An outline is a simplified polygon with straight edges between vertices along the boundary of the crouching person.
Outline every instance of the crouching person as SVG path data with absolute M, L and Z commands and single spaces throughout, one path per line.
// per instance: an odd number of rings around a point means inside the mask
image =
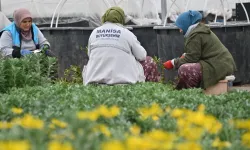
M 103 25 L 95 29 L 91 34 L 89 39 L 88 48 L 88 52 L 89 60 L 86 66 L 84 67 L 82 75 L 83 75 L 83 81 L 85 85 L 92 83 L 99 84 L 107 84 L 111 85 L 116 84 L 132 84 L 137 82 L 154 81 L 159 81 L 160 77 L 158 72 L 156 63 L 154 62 L 152 58 L 147 56 L 145 49 L 141 46 L 135 35 L 123 26 L 125 21 L 125 16 L 124 12 L 121 8 L 117 7 L 112 7 L 106 11 L 102 18 Z
M 0 41 L 0 51 L 2 56 L 7 57 L 19 58 L 23 56 L 38 52 L 42 52 L 49 56 L 54 56 L 54 55 L 50 49 L 50 45 L 49 43 L 42 33 L 34 23 L 32 23 L 32 16 L 30 12 L 26 9 L 22 8 L 15 10 L 14 14 L 14 22 L 13 22 L 2 30 L 0 33 L 1 36 Z
M 178 74 L 179 80 L 177 84 L 177 89 L 189 88 L 200 87 L 205 89 L 217 83 L 221 80 L 225 79 L 226 76 L 231 75 L 236 71 L 236 66 L 234 60 L 232 56 L 228 50 L 220 41 L 216 35 L 211 31 L 209 27 L 200 22 L 203 16 L 197 11 L 189 11 L 181 14 L 177 19 L 175 23 L 180 30 L 183 34 L 185 39 L 184 48 L 185 55 L 182 56 L 182 57 L 170 60 L 169 60 L 163 64 L 166 69 L 170 69 L 174 68 L 178 69 Z

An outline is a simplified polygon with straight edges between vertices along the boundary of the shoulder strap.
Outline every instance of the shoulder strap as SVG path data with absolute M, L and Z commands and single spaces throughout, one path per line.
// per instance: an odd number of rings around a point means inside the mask
M 36 44 L 35 40 L 34 32 L 33 29 L 34 31 L 33 26 L 31 26 L 32 37 L 32 41 L 33 40 L 35 45 L 36 45 L 36 49 L 40 49 L 40 48 L 39 44 Z

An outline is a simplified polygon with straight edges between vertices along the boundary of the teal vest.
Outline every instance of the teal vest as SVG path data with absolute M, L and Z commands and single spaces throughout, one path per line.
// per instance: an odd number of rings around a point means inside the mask
M 9 31 L 11 33 L 13 42 L 13 47 L 16 47 L 21 48 L 21 37 L 22 39 L 21 35 L 17 29 L 17 28 L 14 22 L 12 23 L 8 26 L 4 28 L 1 32 L 2 33 L 4 31 Z M 33 22 L 32 24 L 32 28 L 31 26 L 32 32 L 32 38 L 37 48 L 38 49 L 39 49 L 38 34 L 38 28 Z

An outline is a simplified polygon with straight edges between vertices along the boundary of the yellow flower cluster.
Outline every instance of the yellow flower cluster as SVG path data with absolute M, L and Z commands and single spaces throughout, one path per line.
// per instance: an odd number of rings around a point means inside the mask
M 222 142 L 224 141 L 222 141 L 218 138 L 217 138 L 213 141 L 212 146 L 217 148 L 220 149 L 227 148 L 231 146 L 231 143 L 226 141 Z
M 177 119 L 177 125 L 178 129 L 177 134 L 187 140 L 186 144 L 196 143 L 194 142 L 202 139 L 202 137 L 206 132 L 210 134 L 218 134 L 221 129 L 222 129 L 222 125 L 214 116 L 205 114 L 205 107 L 204 105 L 200 105 L 197 111 L 194 111 L 186 109 L 175 109 L 171 112 L 170 113 L 171 116 Z M 231 143 L 230 143 L 226 141 L 222 141 L 221 142 L 219 138 L 216 138 L 212 144 L 212 148 L 213 147 L 220 149 L 226 148 L 231 146 Z M 198 146 L 197 149 L 199 149 Z M 185 147 L 181 148 L 182 149 Z
M 204 136 L 210 134 L 215 135 L 219 133 L 223 126 L 214 116 L 206 114 L 204 105 L 200 105 L 196 111 L 183 108 L 172 109 L 169 107 L 162 109 L 160 105 L 154 103 L 150 106 L 137 109 L 138 112 L 142 121 L 149 118 L 155 121 L 158 126 L 159 122 L 159 118 L 165 115 L 168 115 L 176 120 L 176 131 L 169 132 L 159 129 L 154 129 L 148 132 L 142 132 L 140 127 L 136 124 L 131 126 L 129 129 L 129 133 L 125 134 L 125 139 L 122 140 L 110 139 L 111 133 L 108 126 L 104 124 L 96 124 L 92 126 L 92 132 L 97 133 L 94 135 L 104 134 L 109 141 L 105 142 L 101 145 L 101 150 L 174 150 L 202 150 L 202 145 L 200 144 L 204 141 Z M 9 122 L 6 121 L 0 122 L 0 129 L 9 129 L 15 126 L 20 126 L 26 129 L 43 129 L 44 131 L 48 131 L 48 136 L 52 141 L 48 143 L 48 150 L 72 150 L 74 149 L 70 142 L 64 142 L 69 139 L 74 141 L 75 137 L 72 131 L 67 128 L 69 124 L 54 118 L 44 129 L 44 122 L 30 114 L 22 114 L 23 110 L 20 108 L 12 108 L 11 111 L 19 116 Z M 95 109 L 88 111 L 82 111 L 77 113 L 77 118 L 81 120 L 87 120 L 96 121 L 99 117 L 108 118 L 114 118 L 120 114 L 120 109 L 116 106 L 109 107 L 102 105 Z M 250 148 L 250 120 L 235 120 L 231 121 L 236 128 L 245 130 L 246 132 L 242 134 L 241 140 L 242 144 L 248 148 Z M 0 141 L 0 150 L 30 150 L 31 148 L 29 141 Z M 213 136 L 215 138 L 211 144 L 212 148 L 220 149 L 229 148 L 232 144 L 227 141 L 222 141 L 217 136 Z M 78 128 L 78 135 L 84 136 L 85 132 L 85 128 Z M 47 127 L 51 128 L 57 130 L 46 130 Z
M 28 141 L 0 141 L 0 150 L 30 150 L 31 147 Z
M 23 128 L 32 129 L 42 129 L 44 127 L 44 123 L 43 120 L 41 120 L 37 118 L 36 118 L 30 114 L 26 114 L 21 118 L 16 118 L 11 122 L 15 125 L 19 125 L 23 127 Z
M 82 111 L 77 113 L 77 115 L 78 119 L 83 120 L 87 119 L 92 121 L 96 121 L 99 117 L 110 118 L 112 118 L 118 116 L 120 112 L 120 110 L 117 106 L 113 106 L 109 108 L 107 106 L 103 105 L 100 106 L 95 109 L 91 111 Z
M 109 137 L 111 136 L 111 134 L 107 126 L 103 124 L 98 124 L 98 125 L 94 127 L 93 131 L 97 133 L 98 132 L 100 132 L 106 136 Z
M 5 122 L 0 122 L 0 129 L 9 129 L 13 127 L 13 123 L 11 122 L 7 122 L 3 121 Z
M 0 129 L 8 129 L 14 127 L 12 126 L 18 125 L 24 128 L 31 129 L 42 129 L 44 126 L 44 122 L 42 120 L 38 119 L 33 116 L 29 114 L 25 114 L 24 116 L 20 118 L 16 118 L 11 121 L 12 122 L 0 122 Z
M 241 140 L 243 145 L 244 145 L 248 148 L 250 148 L 250 120 L 236 120 L 233 122 L 236 128 L 240 129 L 244 129 L 247 131 L 242 135 Z
M 205 131 L 211 134 L 217 134 L 220 130 L 222 128 L 222 124 L 213 116 L 209 115 L 207 115 L 204 113 L 205 107 L 204 105 L 200 105 L 197 111 L 194 111 L 186 109 L 174 109 L 170 114 L 172 117 L 177 119 L 177 122 L 179 133 L 181 136 L 188 140 L 199 140 Z
M 149 107 L 145 107 L 138 109 L 140 116 L 143 120 L 149 118 L 151 118 L 156 121 L 162 116 L 166 113 L 170 113 L 170 116 L 176 119 L 177 123 L 177 131 L 174 133 L 168 132 L 161 130 L 154 130 L 142 134 L 139 126 L 133 125 L 130 129 L 130 133 L 125 140 L 121 141 L 114 140 L 103 143 L 102 148 L 104 150 L 108 149 L 111 150 L 164 150 L 172 150 L 170 149 L 179 150 L 201 150 L 202 148 L 201 144 L 200 144 L 204 134 L 206 133 L 211 134 L 217 134 L 220 130 L 222 128 L 222 124 L 214 117 L 210 115 L 205 115 L 205 105 L 200 105 L 197 111 L 193 111 L 188 109 L 175 109 L 171 110 L 171 108 L 167 107 L 164 112 L 158 104 L 154 103 Z M 221 141 L 217 137 L 211 146 L 220 149 L 232 146 L 229 142 L 225 141 Z M 157 117 L 158 119 L 153 119 Z
M 23 111 L 23 109 L 21 108 L 12 108 L 11 111 L 15 114 L 21 114 Z
M 144 120 L 151 117 L 152 119 L 156 121 L 157 119 L 158 121 L 159 117 L 161 117 L 164 113 L 160 106 L 158 104 L 154 103 L 153 103 L 151 107 L 147 107 L 139 108 L 138 111 L 140 115 L 140 117 Z
M 65 128 L 69 125 L 65 122 L 61 121 L 54 118 L 54 120 L 53 118 L 49 127 L 52 129 L 55 129 L 57 127 L 61 128 Z
M 158 130 L 153 130 L 153 131 L 140 135 L 134 135 L 128 136 L 126 140 L 124 141 L 120 141 L 114 140 L 103 143 L 102 148 L 102 150 L 169 150 L 173 149 L 173 143 L 176 138 L 174 134 L 165 132 L 166 131 Z
M 131 134 L 134 135 L 139 135 L 141 131 L 140 127 L 136 125 L 133 125 L 130 129 Z

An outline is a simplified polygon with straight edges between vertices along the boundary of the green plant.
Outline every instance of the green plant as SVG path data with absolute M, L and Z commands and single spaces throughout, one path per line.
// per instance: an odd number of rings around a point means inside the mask
M 71 65 L 69 68 L 64 71 L 64 77 L 58 82 L 69 83 L 81 83 L 83 82 L 82 77 L 81 69 L 80 67 L 75 65 Z
M 18 88 L 28 86 L 32 86 L 41 85 L 47 83 L 51 83 L 52 79 L 56 78 L 57 71 L 56 62 L 56 58 L 49 57 L 45 57 L 45 56 L 41 54 L 37 54 L 35 55 L 31 55 L 24 57 L 20 59 L 13 58 L 7 59 L 0 59 L 0 92 L 7 92 L 9 89 L 14 88 Z
M 159 82 L 164 83 L 165 79 L 164 72 L 165 68 L 164 68 L 162 60 L 159 58 L 156 57 L 158 56 L 154 56 L 153 59 L 156 64 L 157 64 L 158 70 L 160 73 L 161 77 L 161 81 Z

